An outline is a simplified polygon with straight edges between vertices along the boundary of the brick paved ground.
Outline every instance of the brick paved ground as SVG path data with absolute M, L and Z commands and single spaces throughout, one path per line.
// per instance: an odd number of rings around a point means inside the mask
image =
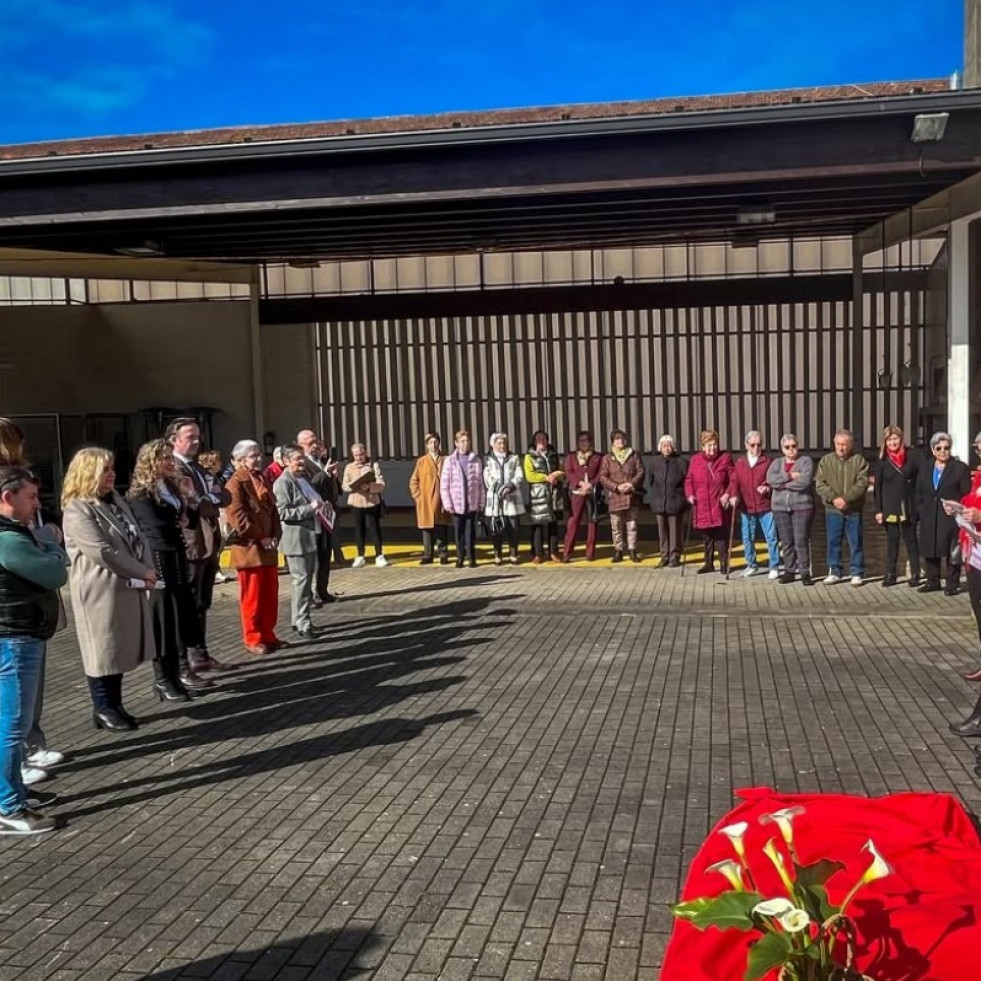
M 685 863 L 740 786 L 877 793 L 910 789 L 952 791 L 975 809 L 981 802 L 969 747 L 946 732 L 946 722 L 967 712 L 974 695 L 955 672 L 975 660 L 978 644 L 965 597 L 919 596 L 905 588 L 788 587 L 631 567 L 427 569 L 398 566 L 337 573 L 345 600 L 320 619 L 332 626 L 330 640 L 246 665 L 215 694 L 187 706 L 163 707 L 150 699 L 148 668 L 128 680 L 129 706 L 145 723 L 138 733 L 115 738 L 91 729 L 75 643 L 65 635 L 51 646 L 46 721 L 52 743 L 73 756 L 54 782 L 68 828 L 45 840 L 0 840 L 0 977 L 5 981 L 210 978 L 221 979 L 424 981 L 477 978 L 655 980 L 670 924 L 665 905 L 676 896 Z M 220 588 L 214 633 L 224 654 L 236 652 L 234 584 Z

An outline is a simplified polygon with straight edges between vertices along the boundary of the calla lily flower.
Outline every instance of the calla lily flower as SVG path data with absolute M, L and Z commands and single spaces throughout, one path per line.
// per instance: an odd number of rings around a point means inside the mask
M 842 913 L 863 885 L 886 877 L 894 872 L 893 868 L 880 853 L 870 838 L 862 848 L 868 851 L 873 855 L 873 861 L 847 895 L 841 907 Z
M 776 897 L 757 904 L 753 909 L 751 913 L 763 916 L 774 917 L 779 917 L 784 915 L 795 909 L 794 905 L 789 899 L 782 897 Z
M 779 922 L 784 930 L 789 933 L 797 933 L 803 931 L 809 926 L 811 919 L 807 912 L 798 908 L 792 908 L 779 918 Z
M 893 868 L 883 857 L 879 852 L 871 839 L 869 839 L 863 848 L 871 853 L 873 857 L 873 861 L 860 880 L 864 884 L 886 877 L 894 872 Z
M 726 859 L 709 866 L 705 871 L 712 872 L 717 872 L 723 875 L 728 880 L 732 887 L 738 891 L 745 891 L 742 876 L 742 870 L 739 863 L 730 859 Z
M 737 822 L 719 829 L 719 833 L 727 836 L 732 844 L 737 856 L 741 861 L 745 856 L 744 836 L 748 828 L 748 822 Z
M 773 823 L 777 824 L 784 841 L 788 845 L 793 844 L 793 832 L 792 823 L 794 818 L 799 815 L 805 813 L 805 808 L 801 806 L 793 806 L 768 814 L 764 814 L 759 817 L 760 824 Z
M 786 869 L 783 856 L 777 848 L 775 837 L 771 837 L 763 849 L 764 854 L 770 859 L 788 892 L 793 893 L 793 883 Z

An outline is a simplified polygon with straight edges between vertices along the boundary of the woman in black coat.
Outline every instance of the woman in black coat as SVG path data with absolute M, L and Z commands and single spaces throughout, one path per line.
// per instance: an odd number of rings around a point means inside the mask
M 163 439 L 156 439 L 140 447 L 128 494 L 130 508 L 151 552 L 159 585 L 151 593 L 151 611 L 157 651 L 154 661 L 154 690 L 161 701 L 187 701 L 189 693 L 213 687 L 212 683 L 194 673 L 188 664 L 187 649 L 200 647 L 203 642 L 200 620 L 194 599 L 181 523 L 186 522 L 193 527 L 197 520 L 197 512 L 188 508 L 179 480 L 171 446 Z
M 919 462 L 916 478 L 916 506 L 919 519 L 919 541 L 927 578 L 927 583 L 919 588 L 921 592 L 939 591 L 941 587 L 941 565 L 944 559 L 949 563 L 945 594 L 955 595 L 959 588 L 961 569 L 955 518 L 945 513 L 942 504 L 943 500 L 959 501 L 970 491 L 971 479 L 968 465 L 951 457 L 952 440 L 949 434 L 937 431 L 930 439 L 931 457 L 926 457 Z
M 650 466 L 650 501 L 652 510 L 657 520 L 661 557 L 660 568 L 680 566 L 681 549 L 685 546 L 682 540 L 682 516 L 687 504 L 684 488 L 688 465 L 686 460 L 678 454 L 673 436 L 663 435 L 658 442 L 658 453 Z
M 875 470 L 874 497 L 874 512 L 876 522 L 884 527 L 887 538 L 886 569 L 882 584 L 884 588 L 896 585 L 900 538 L 905 541 L 912 576 L 907 584 L 913 589 L 920 585 L 919 549 L 916 532 L 917 518 L 915 481 L 917 474 L 918 457 L 905 444 L 903 431 L 894 425 L 884 429 L 879 461 Z

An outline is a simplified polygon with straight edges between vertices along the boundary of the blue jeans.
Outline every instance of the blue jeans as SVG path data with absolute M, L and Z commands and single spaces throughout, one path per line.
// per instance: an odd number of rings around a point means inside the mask
M 745 557 L 747 566 L 753 568 L 757 568 L 756 548 L 755 543 L 758 534 L 761 530 L 767 546 L 769 569 L 778 569 L 780 559 L 778 541 L 774 517 L 771 511 L 756 515 L 741 513 L 741 531 Z
M 9 814 L 20 810 L 25 806 L 26 795 L 21 776 L 23 753 L 23 740 L 31 726 L 45 648 L 43 641 L 27 636 L 0 637 L 0 813 Z
M 865 571 L 862 515 L 860 511 L 843 514 L 836 511 L 826 513 L 827 541 L 827 561 L 830 572 L 838 576 L 843 576 L 843 564 L 841 550 L 843 538 L 847 536 L 850 554 L 851 567 L 850 576 L 863 576 Z

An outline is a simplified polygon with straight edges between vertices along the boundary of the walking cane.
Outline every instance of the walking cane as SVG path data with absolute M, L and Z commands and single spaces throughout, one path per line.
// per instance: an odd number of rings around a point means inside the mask
M 687 511 L 687 523 L 685 526 L 685 533 L 683 538 L 681 554 L 681 577 L 684 577 L 687 560 L 687 546 L 689 542 L 694 505 L 690 505 Z
M 730 523 L 730 528 L 726 561 L 726 568 L 725 581 L 728 582 L 729 580 L 732 562 L 732 555 L 733 543 L 736 520 L 738 512 L 738 503 L 732 505 Z

